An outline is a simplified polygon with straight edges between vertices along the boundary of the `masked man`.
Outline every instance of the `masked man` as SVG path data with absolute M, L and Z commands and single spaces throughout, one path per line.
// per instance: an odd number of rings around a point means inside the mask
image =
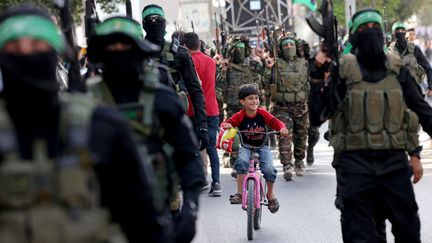
M 413 43 L 406 40 L 406 28 L 404 24 L 400 22 L 396 22 L 392 27 L 392 31 L 395 38 L 395 42 L 390 45 L 390 50 L 394 53 L 400 56 L 403 60 L 405 65 L 408 65 L 408 68 L 412 76 L 416 81 L 419 85 L 423 80 L 426 73 L 428 88 L 427 95 L 430 96 L 432 95 L 432 69 L 428 61 L 424 55 L 420 48 Z
M 156 46 L 142 39 L 142 32 L 139 23 L 124 17 L 115 17 L 106 20 L 95 28 L 95 34 L 90 40 L 88 50 L 89 60 L 95 63 L 101 63 L 103 73 L 101 81 L 89 80 L 89 91 L 99 100 L 120 110 L 139 135 L 139 142 L 148 149 L 157 178 L 156 200 L 160 211 L 164 216 L 168 240 L 179 242 L 190 242 L 195 235 L 195 224 L 198 207 L 198 198 L 204 179 L 204 174 L 198 148 L 199 148 L 189 120 L 186 116 L 176 94 L 167 87 L 160 84 L 158 75 L 144 60 L 151 46 Z M 183 193 L 183 206 L 179 214 L 174 220 L 170 212 L 170 203 L 177 193 L 178 187 L 177 178 L 180 178 L 180 183 Z M 170 235 L 170 229 L 174 229 L 175 235 Z
M 376 9 L 365 9 L 357 12 L 352 18 L 353 24 L 350 40 L 352 52 L 342 56 L 339 62 L 339 78 L 330 80 L 330 87 L 324 89 L 322 99 L 311 105 L 322 107 L 321 112 L 310 113 L 314 122 L 330 116 L 330 129 L 329 140 L 335 151 L 333 165 L 336 169 L 338 194 L 337 205 L 341 212 L 342 233 L 344 242 L 382 242 L 381 224 L 386 218 L 390 221 L 396 242 L 420 242 L 420 222 L 413 188 L 410 178 L 414 174 L 413 183 L 417 182 L 422 178 L 423 171 L 420 159 L 420 150 L 418 136 L 419 122 L 428 134 L 432 136 L 432 109 L 424 100 L 418 87 L 398 55 L 384 52 L 384 41 L 382 16 Z M 315 65 L 325 63 L 325 55 L 317 55 Z

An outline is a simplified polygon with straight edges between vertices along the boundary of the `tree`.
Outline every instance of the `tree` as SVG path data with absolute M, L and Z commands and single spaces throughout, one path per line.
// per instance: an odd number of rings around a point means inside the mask
M 380 11 L 384 16 L 384 21 L 387 21 L 386 31 L 390 31 L 391 25 L 392 24 L 397 21 L 404 21 L 412 15 L 417 12 L 421 13 L 425 16 L 432 20 L 432 16 L 430 14 L 430 10 L 432 6 L 432 0 L 419 0 L 415 1 L 397 0 L 365 0 L 361 1 L 356 1 L 356 9 L 359 10 L 363 8 L 369 7 L 373 7 Z M 345 23 L 345 0 L 333 0 L 334 8 L 334 13 L 338 20 L 338 26 L 346 28 Z M 419 7 L 425 4 L 430 7 Z M 319 7 L 322 1 L 318 1 L 318 5 Z
M 72 10 L 72 14 L 76 23 L 81 23 L 81 17 L 84 12 L 84 6 L 83 2 L 86 0 L 70 0 Z M 96 3 L 100 5 L 103 11 L 107 13 L 112 13 L 117 11 L 117 7 L 116 4 L 123 3 L 126 1 L 124 0 L 96 0 Z M 52 14 L 57 16 L 57 10 L 54 5 L 52 0 L 30 0 L 31 2 L 48 10 Z M 8 7 L 21 3 L 28 2 L 29 0 L 0 0 L 0 13 L 4 11 Z

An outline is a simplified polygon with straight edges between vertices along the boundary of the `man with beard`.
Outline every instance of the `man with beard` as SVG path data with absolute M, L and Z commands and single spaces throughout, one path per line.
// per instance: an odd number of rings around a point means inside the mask
M 198 207 L 198 198 L 201 188 L 204 183 L 204 174 L 198 148 L 199 148 L 190 121 L 186 116 L 178 98 L 170 88 L 159 84 L 159 77 L 149 66 L 144 65 L 145 53 L 149 46 L 156 46 L 145 40 L 142 40 L 142 31 L 139 23 L 131 19 L 123 17 L 114 17 L 106 20 L 95 28 L 95 34 L 90 40 L 88 50 L 89 61 L 102 64 L 102 82 L 89 82 L 89 89 L 96 98 L 106 104 L 117 107 L 128 119 L 130 124 L 139 135 L 140 143 L 146 147 L 152 159 L 151 161 L 157 177 L 156 200 L 161 212 L 165 217 L 164 221 L 167 232 L 167 238 L 173 241 L 173 236 L 169 234 L 173 224 L 173 219 L 170 210 L 170 201 L 178 192 L 176 177 L 180 177 L 180 183 L 183 193 L 183 206 L 174 220 L 175 242 L 190 242 L 195 234 L 195 224 Z
M 395 22 L 392 27 L 392 31 L 395 38 L 395 42 L 390 45 L 390 50 L 394 53 L 400 56 L 403 60 L 405 65 L 407 65 L 412 77 L 414 77 L 417 83 L 420 84 L 423 80 L 425 73 L 427 77 L 427 82 L 428 88 L 427 95 L 430 96 L 432 95 L 432 69 L 428 61 L 424 55 L 420 48 L 413 43 L 407 41 L 406 36 L 406 29 L 405 25 L 401 22 Z
M 304 172 L 304 162 L 306 146 L 306 142 L 309 124 L 308 105 L 307 101 L 309 89 L 308 76 L 308 63 L 305 59 L 303 53 L 299 57 L 294 36 L 287 36 L 281 38 L 278 42 L 278 69 L 276 70 L 274 65 L 271 73 L 273 75 L 266 78 L 271 85 L 270 94 L 272 103 L 271 108 L 271 113 L 277 118 L 284 122 L 291 135 L 285 138 L 279 138 L 279 149 L 281 162 L 283 166 L 284 178 L 288 181 L 292 179 L 292 170 L 293 166 L 297 176 L 303 176 Z M 292 163 L 292 149 L 294 143 L 294 167 Z M 274 75 L 275 71 L 279 75 Z M 278 76 L 278 80 L 273 79 Z
M 58 56 L 65 54 L 65 42 L 47 13 L 31 5 L 21 5 L 4 11 L 0 17 L 0 66 L 3 78 L 3 87 L 0 102 L 0 242 L 16 243 L 25 242 L 42 242 L 46 243 L 69 242 L 74 243 L 97 242 L 108 242 L 111 229 L 109 213 L 102 207 L 107 207 L 110 211 L 112 219 L 121 225 L 123 231 L 130 242 L 158 242 L 165 237 L 165 228 L 157 214 L 151 190 L 155 183 L 152 169 L 147 160 L 148 155 L 141 149 L 136 146 L 127 122 L 117 111 L 106 107 L 97 107 L 95 101 L 87 95 L 76 93 L 59 95 L 59 87 L 56 77 L 56 66 L 58 62 Z
M 191 57 L 187 49 L 179 44 L 181 40 L 173 39 L 172 43 L 165 42 L 164 38 L 166 25 L 165 14 L 162 8 L 154 3 L 149 5 L 145 6 L 142 12 L 142 24 L 146 34 L 145 39 L 160 47 L 161 51 L 154 59 L 155 62 L 169 67 L 169 72 L 162 72 L 162 80 L 172 79 L 179 88 L 186 91 L 192 103 L 194 114 L 192 119 L 200 145 L 200 150 L 205 149 L 208 145 L 208 138 L 207 117 L 205 107 L 205 101 L 203 91 Z
M 321 99 L 312 105 L 321 107 L 324 113 L 311 109 L 312 122 L 324 122 L 323 118 L 330 117 L 330 141 L 335 153 L 333 165 L 336 170 L 338 194 L 337 205 L 341 213 L 342 234 L 344 242 L 383 242 L 380 224 L 387 219 L 391 222 L 395 242 L 420 242 L 420 222 L 413 187 L 410 178 L 414 174 L 413 183 L 417 183 L 421 179 L 423 171 L 420 159 L 420 150 L 418 136 L 419 122 L 428 134 L 432 136 L 432 109 L 424 100 L 417 85 L 399 57 L 384 51 L 384 41 L 382 16 L 376 9 L 365 9 L 357 12 L 353 17 L 353 24 L 350 40 L 353 50 L 340 58 L 339 77 L 330 80 L 330 87 L 325 87 Z M 321 53 L 316 56 L 316 61 L 321 64 L 325 62 L 326 56 Z

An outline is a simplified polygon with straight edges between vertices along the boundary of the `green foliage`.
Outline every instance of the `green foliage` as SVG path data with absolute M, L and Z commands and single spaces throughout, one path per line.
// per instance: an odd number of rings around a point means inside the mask
M 43 8 L 48 10 L 52 14 L 58 16 L 58 12 L 53 3 L 53 0 L 0 0 L 0 13 L 9 7 L 21 3 L 30 2 L 35 4 Z M 112 13 L 118 11 L 116 4 L 124 4 L 126 0 L 96 0 L 96 2 L 101 8 L 104 12 L 108 13 Z M 72 8 L 72 14 L 76 23 L 79 24 L 81 21 L 81 17 L 84 12 L 84 1 L 80 0 L 69 0 Z
M 432 7 L 432 0 L 418 0 L 414 1 L 400 0 L 364 0 L 362 1 L 356 1 L 357 4 L 356 9 L 359 10 L 368 7 L 373 7 L 380 11 L 384 16 L 384 21 L 387 21 L 386 26 L 386 30 L 389 31 L 391 30 L 391 26 L 394 22 L 399 21 L 404 21 L 416 12 L 418 15 L 418 19 L 426 23 L 432 23 L 432 15 L 430 14 L 430 10 Z M 338 25 L 345 28 L 345 0 L 333 0 L 334 6 L 334 13 L 336 16 L 338 21 Z M 322 0 L 319 0 L 317 5 L 320 6 Z
M 420 26 L 421 25 L 432 25 L 432 16 L 431 12 L 432 6 L 432 0 L 423 0 L 422 3 L 422 4 L 417 13 L 417 18 Z
M 21 3 L 33 3 L 38 6 L 42 7 L 44 9 L 48 10 L 50 14 L 57 16 L 58 16 L 58 11 L 53 2 L 53 0 L 1 0 L 0 3 L 0 13 L 2 12 L 9 7 Z M 71 8 L 73 17 L 76 23 L 80 23 L 82 19 L 79 17 L 83 14 L 84 10 L 83 2 L 79 0 L 71 0 L 70 5 L 71 3 Z

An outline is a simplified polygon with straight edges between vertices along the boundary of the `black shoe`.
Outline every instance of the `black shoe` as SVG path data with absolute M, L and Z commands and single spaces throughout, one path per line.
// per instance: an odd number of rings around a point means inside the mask
M 217 197 L 221 196 L 221 192 L 222 193 L 220 182 L 219 184 L 218 182 L 213 184 L 212 183 L 211 188 L 209 192 L 209 196 L 213 197 Z

